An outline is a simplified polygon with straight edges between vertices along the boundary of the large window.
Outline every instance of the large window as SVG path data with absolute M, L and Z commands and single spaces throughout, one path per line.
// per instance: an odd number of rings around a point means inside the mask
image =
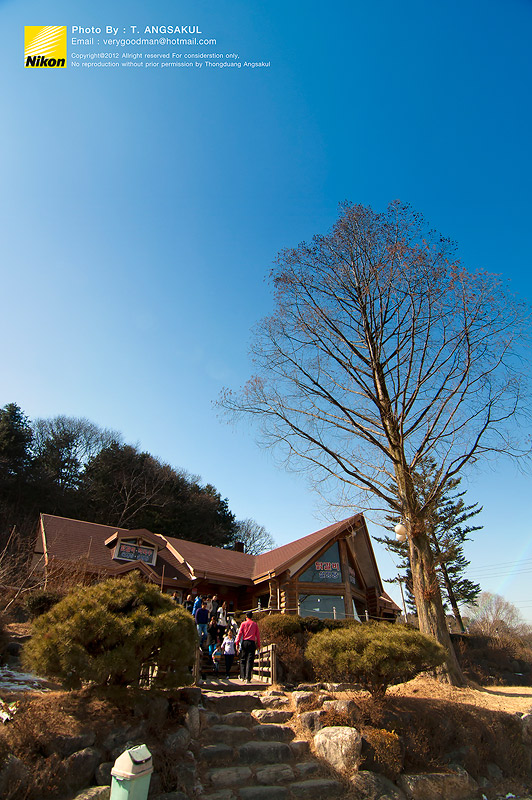
M 342 583 L 343 581 L 339 553 L 338 543 L 334 543 L 307 568 L 304 573 L 299 576 L 299 582 L 322 583 Z
M 345 612 L 344 597 L 341 595 L 309 595 L 299 594 L 299 614 L 303 617 L 314 616 L 323 619 L 345 619 Z

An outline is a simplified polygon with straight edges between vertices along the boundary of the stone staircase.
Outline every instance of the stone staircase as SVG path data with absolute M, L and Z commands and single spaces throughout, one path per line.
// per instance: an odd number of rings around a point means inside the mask
M 198 767 L 203 791 L 202 800 L 294 800 L 298 798 L 313 800 L 344 797 L 347 788 L 340 780 L 331 777 L 330 771 L 310 753 L 308 740 L 298 739 L 288 723 L 293 713 L 289 699 L 283 693 L 271 690 L 266 692 L 202 692 L 204 708 L 201 712 L 201 746 L 198 755 Z

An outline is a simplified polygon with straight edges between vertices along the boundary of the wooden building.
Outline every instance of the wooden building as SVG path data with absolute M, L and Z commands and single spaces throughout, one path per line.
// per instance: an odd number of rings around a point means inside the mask
M 189 594 L 217 595 L 220 603 L 226 600 L 229 611 L 259 609 L 324 618 L 394 619 L 401 610 L 384 591 L 363 515 L 358 514 L 292 542 L 257 556 L 231 549 L 223 549 L 153 533 L 147 530 L 129 530 L 43 514 L 40 519 L 35 556 L 49 575 L 57 567 L 82 569 L 89 579 L 98 575 L 120 576 L 135 568 L 167 592 L 176 592 L 182 600 Z

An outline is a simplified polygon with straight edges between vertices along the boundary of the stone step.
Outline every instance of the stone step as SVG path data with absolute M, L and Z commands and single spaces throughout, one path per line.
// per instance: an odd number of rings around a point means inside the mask
M 294 731 L 289 726 L 282 724 L 275 724 L 264 724 L 256 725 L 253 729 L 253 734 L 254 738 L 261 741 L 291 742 L 295 736 Z
M 304 798 L 308 800 L 312 798 L 316 800 L 324 800 L 324 798 L 341 797 L 347 790 L 341 782 L 328 778 L 322 778 L 320 779 L 314 779 L 299 781 L 290 785 L 290 792 L 293 798 Z
M 289 796 L 288 790 L 285 786 L 273 785 L 268 786 L 265 785 L 261 786 L 255 786 L 243 787 L 239 789 L 238 794 L 239 800 L 288 800 Z
M 242 711 L 237 711 L 221 715 L 223 716 L 215 715 L 217 718 L 216 722 L 220 722 L 225 725 L 232 725 L 242 727 L 253 727 L 257 725 L 257 721 L 252 716 L 250 712 Z
M 259 741 L 253 741 L 240 745 L 237 749 L 238 757 L 241 762 L 245 764 L 269 764 L 290 761 L 294 758 L 292 751 L 289 745 L 281 742 Z
M 204 741 L 215 743 L 220 743 L 234 746 L 234 745 L 249 741 L 254 736 L 250 728 L 241 726 L 217 724 L 206 729 L 204 733 Z
M 240 711 L 249 712 L 255 709 L 261 708 L 260 695 L 255 692 L 209 692 L 203 692 L 203 700 L 206 710 L 215 712 L 221 715 Z
M 199 760 L 210 766 L 220 765 L 224 764 L 226 765 L 232 762 L 234 754 L 233 752 L 233 748 L 226 744 L 215 743 L 215 744 L 207 745 L 200 748 L 199 753 Z
M 263 723 L 283 723 L 288 721 L 293 715 L 293 710 L 285 710 L 265 708 L 260 709 L 256 709 L 251 712 L 252 717 L 258 722 Z
M 207 774 L 208 781 L 215 787 L 222 788 L 239 787 L 243 784 L 253 782 L 253 773 L 249 767 L 234 766 L 210 770 Z

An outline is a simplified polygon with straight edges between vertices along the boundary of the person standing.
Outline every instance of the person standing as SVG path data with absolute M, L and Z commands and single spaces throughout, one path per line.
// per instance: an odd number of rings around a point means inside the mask
M 225 600 L 217 611 L 217 620 L 218 636 L 222 639 L 224 638 L 228 623 L 226 604 Z
M 229 629 L 222 643 L 222 648 L 225 658 L 226 677 L 230 679 L 230 672 L 234 659 L 236 650 L 235 649 L 235 643 L 233 631 Z
M 206 602 L 203 602 L 200 609 L 199 607 L 195 614 L 195 619 L 199 637 L 200 643 L 200 647 L 203 647 L 204 642 L 207 638 L 208 633 L 207 629 L 209 617 L 209 614 L 206 606 Z
M 253 620 L 251 611 L 247 611 L 246 620 L 241 624 L 236 638 L 235 643 L 240 649 L 241 658 L 240 665 L 241 680 L 245 680 L 247 684 L 251 682 L 251 678 L 256 649 L 260 647 L 260 632 L 257 623 Z

